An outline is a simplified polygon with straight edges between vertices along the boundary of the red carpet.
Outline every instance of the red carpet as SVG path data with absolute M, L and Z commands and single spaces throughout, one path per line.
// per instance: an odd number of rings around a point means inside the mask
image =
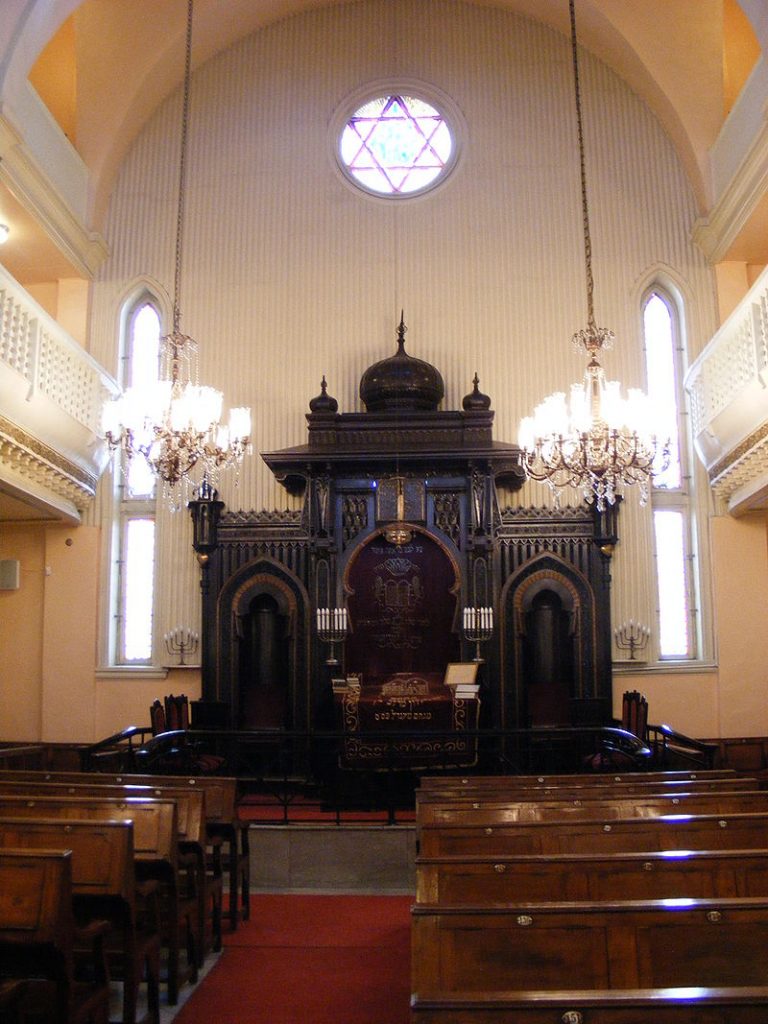
M 381 1024 L 408 1024 L 410 992 L 410 896 L 317 896 L 251 895 L 251 921 L 226 936 L 224 953 L 175 1019 L 175 1024 Z
M 388 824 L 388 812 L 384 809 L 370 811 L 345 808 L 337 811 L 324 809 L 318 802 L 299 797 L 291 800 L 284 811 L 280 804 L 267 796 L 253 796 L 245 796 L 239 804 L 238 811 L 240 819 L 265 824 L 281 824 L 286 821 L 303 824 L 333 824 L 338 821 L 347 824 Z M 413 808 L 400 809 L 396 811 L 396 822 L 409 824 L 415 822 L 415 812 Z

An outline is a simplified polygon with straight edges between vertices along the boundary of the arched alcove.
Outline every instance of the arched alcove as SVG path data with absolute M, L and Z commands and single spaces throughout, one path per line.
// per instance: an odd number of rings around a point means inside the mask
M 246 563 L 222 588 L 217 607 L 217 647 L 216 670 L 217 699 L 229 705 L 230 726 L 239 729 L 302 729 L 307 727 L 310 699 L 307 685 L 309 601 L 305 588 L 290 570 L 274 560 L 265 558 Z
M 508 581 L 502 595 L 504 630 L 502 640 L 502 671 L 506 696 L 506 719 L 512 728 L 540 727 L 578 724 L 603 718 L 606 695 L 601 692 L 596 636 L 597 614 L 595 594 L 587 578 L 572 565 L 555 555 L 547 552 L 526 562 Z
M 361 673 L 365 682 L 379 682 L 397 673 L 415 672 L 443 677 L 448 662 L 459 660 L 459 604 L 461 584 L 459 565 L 446 546 L 423 529 L 412 526 L 412 540 L 398 546 L 386 540 L 386 530 L 379 530 L 363 541 L 351 554 L 344 573 L 344 585 L 352 630 L 346 641 L 345 662 L 348 671 Z

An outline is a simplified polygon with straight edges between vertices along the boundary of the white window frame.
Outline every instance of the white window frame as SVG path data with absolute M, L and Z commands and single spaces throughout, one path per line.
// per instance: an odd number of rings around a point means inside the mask
M 650 492 L 652 541 L 654 568 L 654 598 L 656 625 L 653 641 L 653 657 L 659 666 L 688 665 L 701 662 L 706 656 L 703 640 L 701 598 L 701 537 L 697 525 L 700 510 L 689 425 L 690 421 L 683 382 L 686 366 L 686 352 L 683 307 L 682 301 L 672 288 L 656 279 L 643 292 L 640 306 L 643 346 L 647 369 L 645 310 L 648 303 L 655 296 L 665 304 L 670 316 L 674 364 L 680 463 L 680 486 L 672 488 L 655 486 L 652 478 Z M 687 612 L 688 648 L 686 654 L 662 654 L 659 588 L 659 558 L 653 513 L 664 510 L 679 512 L 683 521 L 683 553 Z
M 154 537 L 150 653 L 148 658 L 128 659 L 125 655 L 125 555 L 127 534 L 130 522 L 137 520 L 152 520 L 157 527 L 157 487 L 152 494 L 131 496 L 128 491 L 127 482 L 120 457 L 113 462 L 111 496 L 111 514 L 106 517 L 111 523 L 108 534 L 106 595 L 108 601 L 103 663 L 111 670 L 154 670 L 157 665 L 156 620 L 157 596 L 157 529 Z M 162 302 L 149 286 L 141 286 L 122 303 L 119 319 L 120 383 L 124 388 L 130 380 L 130 363 L 133 326 L 138 313 L 146 305 L 152 306 L 158 317 L 161 335 L 167 320 L 167 313 Z

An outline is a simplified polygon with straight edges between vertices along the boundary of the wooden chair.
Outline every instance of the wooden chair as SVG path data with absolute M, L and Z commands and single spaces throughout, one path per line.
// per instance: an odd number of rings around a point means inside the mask
M 622 720 L 621 727 L 644 741 L 647 735 L 648 717 L 648 705 L 646 697 L 638 691 L 627 691 L 623 694 L 622 707 Z
M 68 850 L 44 851 L 22 849 L 0 850 L 0 958 L 5 976 L 29 981 L 29 991 L 24 993 L 38 1005 L 43 999 L 47 1005 L 43 1019 L 63 1024 L 109 1024 L 109 978 L 103 944 L 110 925 L 105 921 L 93 921 L 85 928 L 77 928 L 73 914 L 71 855 Z M 76 972 L 75 941 L 88 944 L 88 981 L 79 981 Z
M 152 731 L 152 735 L 155 736 L 168 731 L 166 712 L 165 706 L 159 699 L 155 699 L 150 707 L 150 719 Z
M 189 727 L 189 703 L 187 695 L 181 695 L 175 696 L 172 694 L 164 697 L 165 721 L 167 730 L 187 730 Z
M 123 983 L 123 1024 L 135 1024 L 137 1017 L 137 998 L 142 978 L 146 978 L 148 1024 L 159 1024 L 160 932 L 156 901 L 156 883 L 138 884 L 135 879 L 133 823 L 129 821 L 36 820 L 4 817 L 0 819 L 0 847 L 23 849 L 70 849 L 72 856 L 72 885 L 74 914 L 81 926 L 94 919 L 109 921 L 111 928 L 105 947 L 109 963 Z

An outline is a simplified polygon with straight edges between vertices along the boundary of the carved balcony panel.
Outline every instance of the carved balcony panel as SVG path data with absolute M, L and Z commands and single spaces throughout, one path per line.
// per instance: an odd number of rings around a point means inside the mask
M 0 391 L 3 397 L 0 412 L 0 491 L 45 510 L 52 518 L 75 522 L 94 496 L 96 485 L 109 457 L 100 435 L 101 409 L 105 399 L 117 393 L 116 382 L 35 302 L 15 280 L 0 267 Z
M 685 387 L 690 399 L 693 435 L 697 453 L 707 471 L 719 509 L 738 515 L 756 508 L 768 508 L 768 271 L 764 271 L 740 304 L 713 337 L 686 375 Z

